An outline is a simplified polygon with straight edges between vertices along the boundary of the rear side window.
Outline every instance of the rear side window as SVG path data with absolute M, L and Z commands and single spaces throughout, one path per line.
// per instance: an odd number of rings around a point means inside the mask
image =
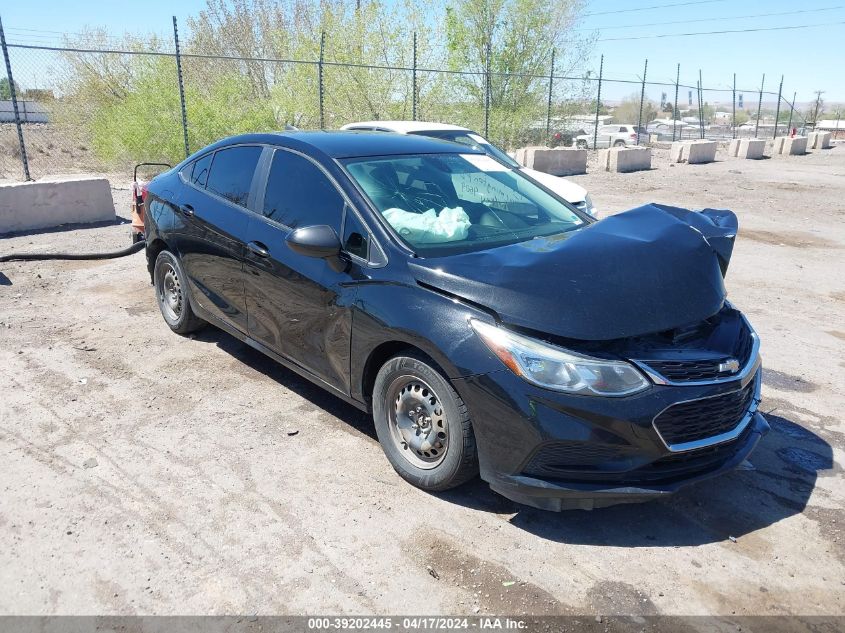
M 200 188 L 205 188 L 211 163 L 212 162 L 213 152 L 210 152 L 193 163 L 187 174 L 189 181 L 194 185 Z
M 206 185 L 207 189 L 241 206 L 246 206 L 253 177 L 262 149 L 257 146 L 240 146 L 219 150 L 215 153 Z
M 328 225 L 339 231 L 345 201 L 327 176 L 309 160 L 297 154 L 282 150 L 276 150 L 273 157 L 264 198 L 263 213 L 266 217 L 292 228 L 315 225 Z

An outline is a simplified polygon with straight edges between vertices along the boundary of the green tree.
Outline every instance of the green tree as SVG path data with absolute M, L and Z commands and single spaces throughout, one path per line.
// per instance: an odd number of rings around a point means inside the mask
M 455 81 L 468 103 L 483 104 L 485 95 L 485 77 L 488 43 L 490 51 L 490 101 L 492 126 L 491 137 L 508 146 L 517 145 L 532 120 L 544 119 L 552 50 L 556 50 L 556 74 L 570 74 L 585 61 L 590 49 L 590 41 L 580 37 L 571 29 L 584 9 L 581 0 L 452 0 L 446 7 L 445 33 L 449 68 L 453 71 L 469 71 L 474 74 L 457 76 Z M 483 113 L 477 110 L 479 128 Z
M 7 100 L 11 99 L 11 94 L 10 83 L 9 78 L 5 77 L 0 80 L 0 99 Z M 20 97 L 20 88 L 17 82 L 15 82 L 14 85 L 17 97 Z
M 241 132 L 282 129 L 286 123 L 311 129 L 320 125 L 318 70 L 321 35 L 325 33 L 323 74 L 325 127 L 333 128 L 357 119 L 411 119 L 414 99 L 412 76 L 413 33 L 417 33 L 418 118 L 482 128 L 486 42 L 491 41 L 491 137 L 514 147 L 545 128 L 548 72 L 552 48 L 557 48 L 556 74 L 576 74 L 573 68 L 584 61 L 589 42 L 571 36 L 571 27 L 581 10 L 582 0 L 439 0 L 426 4 L 403 0 L 208 0 L 205 8 L 189 20 L 182 46 L 182 65 L 190 146 L 193 150 L 221 137 Z M 126 35 L 118 42 L 103 30 L 93 29 L 67 40 L 62 63 L 57 68 L 56 98 L 50 103 L 51 119 L 66 133 L 92 148 L 103 161 L 178 160 L 184 153 L 177 76 L 174 57 L 143 54 L 170 51 L 170 44 L 144 35 Z M 592 88 L 587 79 L 555 83 L 553 118 L 563 121 L 569 109 L 581 111 Z M 130 53 L 80 53 L 78 49 L 122 49 Z M 432 72 L 445 66 L 466 74 Z
M 640 111 L 640 93 L 633 93 L 617 105 L 612 111 L 614 123 L 636 125 L 639 119 Z M 658 105 L 648 99 L 643 102 L 642 115 L 642 125 L 645 126 L 657 116 L 658 112 Z

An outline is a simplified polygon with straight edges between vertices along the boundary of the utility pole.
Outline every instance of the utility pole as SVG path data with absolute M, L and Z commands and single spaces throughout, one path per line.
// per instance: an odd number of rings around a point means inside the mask
M 818 117 L 821 106 L 821 95 L 825 92 L 824 91 L 814 91 L 817 96 L 813 119 L 813 129 L 815 130 L 817 126 Z

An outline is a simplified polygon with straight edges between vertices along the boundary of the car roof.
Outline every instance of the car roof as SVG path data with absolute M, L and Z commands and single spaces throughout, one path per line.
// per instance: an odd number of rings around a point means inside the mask
M 342 126 L 340 130 L 346 130 L 356 127 L 378 127 L 402 134 L 408 134 L 414 132 L 455 131 L 471 131 L 467 128 L 455 125 L 435 122 L 409 121 L 367 121 L 352 123 Z
M 319 152 L 331 158 L 343 158 L 392 155 L 438 153 L 484 153 L 468 146 L 422 136 L 412 136 L 370 131 L 286 131 L 282 132 L 247 134 L 225 138 L 204 149 L 216 149 L 230 145 L 250 143 L 261 143 L 281 146 L 309 153 Z

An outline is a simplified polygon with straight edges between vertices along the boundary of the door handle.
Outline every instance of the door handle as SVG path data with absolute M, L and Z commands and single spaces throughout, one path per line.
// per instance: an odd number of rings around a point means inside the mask
M 256 256 L 258 257 L 265 258 L 269 257 L 270 253 L 267 247 L 261 243 L 253 241 L 248 243 L 247 246 L 248 250 Z
M 180 210 L 182 214 L 188 217 L 190 217 L 194 215 L 194 208 L 189 204 L 185 204 L 180 206 Z

